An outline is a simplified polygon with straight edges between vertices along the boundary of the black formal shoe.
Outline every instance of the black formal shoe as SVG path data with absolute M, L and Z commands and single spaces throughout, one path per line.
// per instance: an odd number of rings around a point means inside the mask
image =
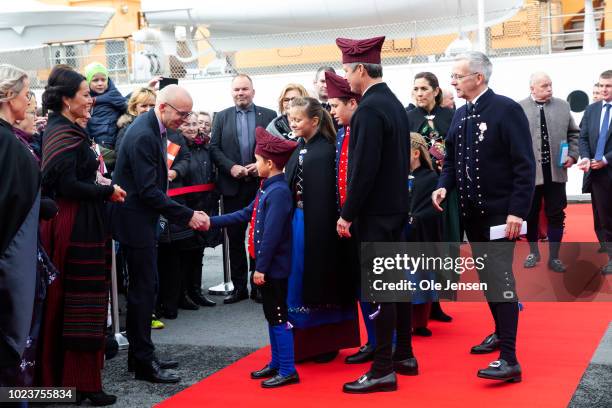
M 140 364 L 136 364 L 135 369 L 135 379 L 142 380 L 154 383 L 178 383 L 181 379 L 176 375 L 169 373 L 160 367 L 160 365 L 155 361 L 151 361 L 150 363 L 142 365 Z
M 278 369 L 276 368 L 272 368 L 268 365 L 265 366 L 265 367 L 259 370 L 251 372 L 251 378 L 254 379 L 260 379 L 273 377 L 277 375 L 278 373 Z
M 345 358 L 345 364 L 359 364 L 368 362 L 374 360 L 374 354 L 375 348 L 368 343 L 361 347 L 359 349 L 357 352 Z
M 187 293 L 184 293 L 179 303 L 179 308 L 186 310 L 198 310 L 199 308 L 198 304 L 197 304 L 191 299 Z
M 553 271 L 556 272 L 561 273 L 566 271 L 566 267 L 563 263 L 559 258 L 553 258 L 548 261 L 548 268 Z
M 490 363 L 488 367 L 484 369 L 478 370 L 477 376 L 481 378 L 510 382 L 521 382 L 522 378 L 522 371 L 519 364 L 509 365 L 503 358 Z
M 204 296 L 201 290 L 193 290 L 188 293 L 189 296 L 197 305 L 205 307 L 212 307 L 216 306 L 216 302 Z
M 336 351 L 333 351 L 317 355 L 312 358 L 312 361 L 316 363 L 327 363 L 332 361 L 338 356 L 339 352 L 340 351 L 334 350 Z
M 425 327 L 418 327 L 420 328 L 415 328 L 413 331 L 413 335 L 425 337 L 431 337 L 432 335 L 432 331 L 429 329 Z
M 612 260 L 610 260 L 602 269 L 602 274 L 604 275 L 608 275 L 612 274 Z
M 343 388 L 343 392 L 348 393 L 367 393 L 391 391 L 397 391 L 397 378 L 395 372 L 389 374 L 380 378 L 372 378 L 372 373 L 367 373 L 360 377 L 358 380 L 344 384 Z
M 248 292 L 240 290 L 234 290 L 231 294 L 224 298 L 224 304 L 231 304 L 239 302 L 243 300 L 248 299 Z
M 264 388 L 275 388 L 292 384 L 298 383 L 300 382 L 299 377 L 297 372 L 287 376 L 283 376 L 279 374 L 262 382 L 261 385 Z
M 540 255 L 538 254 L 530 253 L 526 258 L 524 262 L 524 267 L 527 268 L 532 268 L 536 266 L 536 265 L 540 260 Z
M 251 299 L 255 301 L 255 302 L 259 304 L 263 304 L 263 298 L 261 290 L 259 288 L 255 290 L 253 290 L 251 292 Z M 254 295 L 253 297 L 253 293 L 255 293 Z
M 432 302 L 431 312 L 430 315 L 429 319 L 432 320 L 443 322 L 450 322 L 452 321 L 452 317 L 445 313 L 444 312 L 441 307 L 440 302 Z
M 178 368 L 179 364 L 178 361 L 172 360 L 168 360 L 158 359 L 155 355 L 154 360 L 157 363 L 161 369 L 173 369 Z M 134 372 L 135 363 L 135 359 L 130 355 L 128 355 L 128 372 Z
M 114 395 L 108 394 L 103 391 L 97 392 L 84 392 L 76 391 L 76 402 L 79 406 L 84 400 L 89 399 L 92 406 L 106 406 L 115 404 L 117 397 Z
M 412 376 L 418 375 L 418 364 L 417 359 L 413 357 L 402 360 L 393 362 L 394 371 L 398 374 Z
M 500 345 L 500 341 L 497 335 L 494 333 L 485 338 L 480 344 L 472 347 L 471 350 L 471 354 L 484 354 L 491 353 L 499 349 Z

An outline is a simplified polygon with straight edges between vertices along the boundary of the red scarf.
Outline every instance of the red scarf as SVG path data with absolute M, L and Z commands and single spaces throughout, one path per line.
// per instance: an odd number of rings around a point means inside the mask
M 340 201 L 340 205 L 342 208 L 346 200 L 347 192 L 347 183 L 348 161 L 348 148 L 350 136 L 350 128 L 348 125 L 345 129 L 345 134 L 341 148 L 341 152 L 338 165 L 338 181 Z

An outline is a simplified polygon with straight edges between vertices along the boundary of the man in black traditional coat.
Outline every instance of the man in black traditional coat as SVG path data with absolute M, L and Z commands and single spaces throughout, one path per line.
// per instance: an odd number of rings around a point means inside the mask
M 458 57 L 453 67 L 451 84 L 456 88 L 458 97 L 464 98 L 468 102 L 456 111 L 446 139 L 446 154 L 438 188 L 432 195 L 433 205 L 442 212 L 440 204 L 452 189 L 457 188 L 459 193 L 459 208 L 466 233 L 472 247 L 473 257 L 486 256 L 485 268 L 478 270 L 480 280 L 487 284 L 486 296 L 495 324 L 495 332 L 486 337 L 481 344 L 472 347 L 471 354 L 485 354 L 500 350 L 499 359 L 477 373 L 482 378 L 515 382 L 521 381 L 521 369 L 516 356 L 516 339 L 519 309 L 512 267 L 514 244 L 520 233 L 523 221 L 528 215 L 535 187 L 535 162 L 528 121 L 520 105 L 507 97 L 495 94 L 487 85 L 492 72 L 492 65 L 487 56 L 479 52 L 471 52 Z M 505 224 L 505 237 L 495 240 L 491 235 L 491 227 Z M 491 245 L 490 241 L 503 242 Z
M 343 53 L 343 68 L 352 92 L 363 95 L 359 106 L 352 117 L 350 125 L 351 131 L 348 155 L 348 193 L 337 224 L 337 232 L 342 237 L 351 237 L 351 226 L 357 242 L 397 242 L 401 240 L 409 203 L 407 184 L 409 169 L 409 127 L 406 113 L 401 103 L 382 80 L 382 69 L 380 52 L 384 41 L 384 37 L 362 40 L 337 39 L 336 43 Z M 418 371 L 417 362 L 412 353 L 411 338 L 411 302 L 391 303 L 377 303 L 375 312 L 376 342 L 374 361 L 370 370 L 356 381 L 345 384 L 343 390 L 350 393 L 368 393 L 380 391 L 392 391 L 397 389 L 396 372 L 406 375 L 416 375 Z M 393 354 L 392 343 L 394 329 L 397 337 L 397 347 Z

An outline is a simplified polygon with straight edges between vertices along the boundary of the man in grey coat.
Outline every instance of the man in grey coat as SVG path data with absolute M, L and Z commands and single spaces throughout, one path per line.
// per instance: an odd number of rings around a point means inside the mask
M 579 154 L 578 144 L 579 130 L 572 117 L 568 103 L 561 99 L 553 97 L 552 82 L 548 75 L 540 71 L 531 75 L 530 84 L 531 95 L 519 102 L 528 119 L 536 161 L 536 187 L 531 209 L 527 219 L 527 236 L 530 246 L 530 252 L 524 263 L 524 267 L 529 268 L 535 267 L 540 260 L 540 255 L 537 242 L 538 234 L 539 213 L 543 202 L 548 225 L 549 253 L 548 268 L 556 272 L 563 272 L 567 269 L 559 258 L 559 250 L 564 228 L 565 210 L 567 203 L 566 191 L 567 169 L 577 162 Z

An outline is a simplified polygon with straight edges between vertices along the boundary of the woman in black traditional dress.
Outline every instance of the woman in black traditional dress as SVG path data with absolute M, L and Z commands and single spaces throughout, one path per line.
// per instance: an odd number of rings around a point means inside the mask
M 292 268 L 290 276 L 287 301 L 289 321 L 294 327 L 295 358 L 297 362 L 312 357 L 319 362 L 331 361 L 338 354 L 338 350 L 359 346 L 359 334 L 353 288 L 347 283 L 353 281 L 353 277 L 347 276 L 349 272 L 348 266 L 341 263 L 338 254 L 338 237 L 336 231 L 336 222 L 339 217 L 336 192 L 335 149 L 335 131 L 331 117 L 318 101 L 309 97 L 294 99 L 291 103 L 289 113 L 291 128 L 295 137 L 299 138 L 299 144 L 285 167 L 286 177 L 293 194 L 295 209 L 292 226 L 293 232 Z
M 444 141 L 452 120 L 454 113 L 452 109 L 440 107 L 444 97 L 437 78 L 432 72 L 421 72 L 415 75 L 413 93 L 416 104 L 416 108 L 408 112 L 410 131 L 418 133 L 424 137 L 429 152 L 431 156 L 433 168 L 440 173 L 445 152 Z M 459 242 L 461 238 L 457 195 L 454 191 L 447 198 L 446 203 L 447 207 L 443 222 L 443 242 Z M 433 302 L 431 313 L 431 319 L 447 322 L 452 321 L 451 317 L 443 312 L 438 302 Z
M 106 228 L 104 200 L 123 201 L 126 192 L 116 185 L 96 185 L 96 176 L 99 160 L 94 151 L 92 141 L 76 121 L 90 115 L 92 99 L 84 76 L 62 65 L 52 71 L 43 95 L 43 108 L 51 111 L 44 137 L 42 164 L 43 177 L 42 184 L 43 192 L 56 200 L 60 211 L 52 221 L 42 224 L 42 235 L 47 251 L 61 274 L 49 287 L 42 335 L 41 378 L 43 386 L 76 387 L 78 401 L 89 398 L 94 405 L 110 405 L 116 401 L 116 397 L 102 392 L 101 371 L 103 364 L 110 270 L 110 235 Z

